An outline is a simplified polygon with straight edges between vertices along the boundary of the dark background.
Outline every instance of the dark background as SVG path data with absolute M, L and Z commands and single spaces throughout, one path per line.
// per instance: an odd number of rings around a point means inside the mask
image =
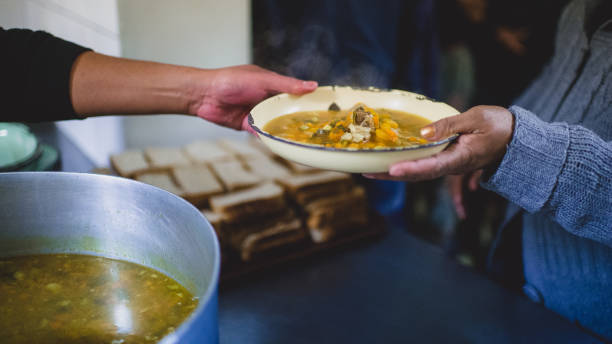
M 474 105 L 496 105 L 508 107 L 540 72 L 553 52 L 555 30 L 562 8 L 569 1 L 485 0 L 460 0 L 364 1 L 360 0 L 308 1 L 254 0 L 252 4 L 253 60 L 255 64 L 291 76 L 316 80 L 322 85 L 332 84 L 404 89 L 444 101 L 463 112 Z M 403 226 L 409 231 L 426 240 L 442 247 L 446 253 L 465 265 L 484 271 L 486 254 L 504 210 L 505 201 L 495 194 L 482 190 L 466 194 L 467 219 L 462 221 L 457 218 L 443 180 L 418 183 L 401 183 L 363 180 L 372 206 L 383 214 L 401 213 L 405 220 Z

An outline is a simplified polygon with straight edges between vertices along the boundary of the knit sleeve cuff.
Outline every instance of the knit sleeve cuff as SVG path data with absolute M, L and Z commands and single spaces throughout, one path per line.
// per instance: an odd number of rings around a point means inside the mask
M 566 123 L 547 123 L 542 121 L 529 111 L 517 106 L 512 106 L 509 110 L 515 118 L 515 127 L 513 136 L 501 163 L 488 179 L 480 183 L 483 187 L 497 193 L 530 212 L 535 212 L 542 208 L 550 197 L 564 163 L 569 143 L 569 131 Z

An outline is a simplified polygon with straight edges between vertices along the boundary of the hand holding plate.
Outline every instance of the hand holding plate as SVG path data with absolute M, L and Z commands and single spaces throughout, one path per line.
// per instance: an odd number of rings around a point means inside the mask
M 431 141 L 437 141 L 456 133 L 461 135 L 446 150 L 427 158 L 417 160 L 400 162 L 391 166 L 388 173 L 376 174 L 366 174 L 367 177 L 372 178 L 409 181 L 417 181 L 434 179 L 443 176 L 467 173 L 478 169 L 490 167 L 501 161 L 506 151 L 506 148 L 512 137 L 514 117 L 506 108 L 492 106 L 478 106 L 458 115 L 444 118 L 423 128 L 421 132 L 422 136 Z

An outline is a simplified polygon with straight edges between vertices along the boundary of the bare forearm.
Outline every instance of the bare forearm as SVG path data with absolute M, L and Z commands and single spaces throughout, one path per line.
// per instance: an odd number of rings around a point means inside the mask
M 71 79 L 71 99 L 75 110 L 78 115 L 84 117 L 111 114 L 143 114 L 166 113 L 193 114 L 198 101 L 202 98 L 200 92 L 208 86 L 201 83 L 211 79 L 204 74 L 213 72 L 207 70 L 150 62 L 132 60 L 112 57 L 91 52 L 87 52 L 81 55 L 75 63 L 73 67 Z M 194 87 L 196 77 L 199 83 L 198 87 Z
M 304 81 L 280 75 L 253 65 L 236 66 L 217 69 L 202 69 L 112 57 L 90 52 L 80 55 L 73 65 L 70 83 L 70 98 L 75 112 L 83 118 L 93 116 L 119 114 L 184 114 L 195 115 L 220 125 L 237 129 L 248 129 L 246 117 L 251 108 L 261 101 L 277 93 L 284 92 L 298 95 L 310 92 L 317 87 L 317 83 Z

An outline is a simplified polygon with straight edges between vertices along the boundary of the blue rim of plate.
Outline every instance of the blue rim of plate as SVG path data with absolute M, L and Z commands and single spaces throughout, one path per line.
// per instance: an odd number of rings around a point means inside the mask
M 255 125 L 253 117 L 251 113 L 248 114 L 248 124 L 255 132 L 268 138 L 281 142 L 304 148 L 315 149 L 326 151 L 357 153 L 369 153 L 392 152 L 407 151 L 420 149 L 442 145 L 454 141 L 460 134 L 454 134 L 442 140 L 416 146 L 402 147 L 392 147 L 380 149 L 361 149 L 341 148 L 327 147 L 319 145 L 310 144 L 306 144 L 278 137 L 264 131 Z

